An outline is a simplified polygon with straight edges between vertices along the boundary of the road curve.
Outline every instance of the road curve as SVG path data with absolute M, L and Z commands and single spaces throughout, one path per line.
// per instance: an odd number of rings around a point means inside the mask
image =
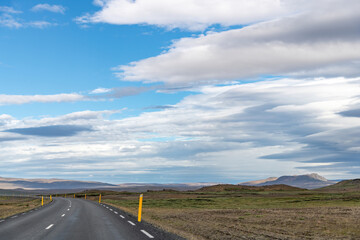
M 134 217 L 124 212 L 107 205 L 81 199 L 59 198 L 54 198 L 54 201 L 47 205 L 33 210 L 4 219 L 0 219 L 0 239 L 13 240 L 95 240 L 143 240 L 156 239 L 167 240 L 184 239 L 174 235 L 163 231 L 147 223 L 138 223 Z

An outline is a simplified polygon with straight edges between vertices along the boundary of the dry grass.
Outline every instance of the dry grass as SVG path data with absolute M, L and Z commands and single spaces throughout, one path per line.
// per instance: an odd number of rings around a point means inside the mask
M 34 208 L 41 206 L 41 199 L 28 198 L 20 197 L 0 197 L 0 218 L 4 218 L 20 213 L 25 212 Z M 48 199 L 44 199 L 44 204 L 48 203 L 49 201 Z
M 199 240 L 206 239 L 220 240 L 235 239 L 360 239 L 360 192 L 347 193 L 306 191 L 266 191 L 256 192 L 252 191 L 208 192 L 165 192 L 149 192 L 144 194 L 144 200 L 143 219 L 168 231 L 179 235 L 191 240 L 195 239 Z M 138 194 L 128 193 L 103 192 L 103 202 L 122 209 L 136 216 L 138 203 Z M 94 201 L 99 199 L 93 196 Z

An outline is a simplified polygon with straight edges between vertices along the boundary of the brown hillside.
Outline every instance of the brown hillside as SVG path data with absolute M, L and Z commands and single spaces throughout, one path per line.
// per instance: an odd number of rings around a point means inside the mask
M 333 185 L 325 187 L 316 190 L 327 191 L 336 191 L 347 192 L 356 191 L 360 191 L 360 179 L 354 179 L 350 180 L 344 180 Z
M 282 184 L 277 185 L 257 186 L 236 185 L 228 184 L 221 184 L 217 185 L 204 187 L 196 191 L 205 192 L 216 192 L 237 191 L 296 191 L 303 190 L 305 189 L 290 186 Z

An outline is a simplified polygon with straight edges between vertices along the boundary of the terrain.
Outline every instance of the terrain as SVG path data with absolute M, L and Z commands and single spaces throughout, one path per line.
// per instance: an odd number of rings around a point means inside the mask
M 100 182 L 88 181 L 65 180 L 63 179 L 35 179 L 13 178 L 6 178 L 0 177 L 0 192 L 6 190 L 16 189 L 19 191 L 24 190 L 28 190 L 27 192 L 36 194 L 47 193 L 54 193 L 58 192 L 64 193 L 76 189 L 80 191 L 87 189 L 107 189 L 117 191 L 123 191 L 136 192 L 150 190 L 154 190 L 171 189 L 183 191 L 186 190 L 192 190 L 200 188 L 204 186 L 214 185 L 217 183 L 191 183 L 169 184 L 145 183 L 134 183 L 112 184 Z
M 1 219 L 20 213 L 25 212 L 38 207 L 41 206 L 41 198 L 27 197 L 5 196 L 0 196 L 0 219 Z M 45 198 L 44 200 L 44 204 L 48 203 L 49 199 Z
M 271 186 L 250 187 L 234 185 L 219 185 L 204 188 L 194 191 L 179 192 L 175 191 L 149 191 L 144 193 L 143 214 L 143 219 L 166 230 L 177 234 L 188 239 L 356 239 L 360 238 L 360 231 L 358 227 L 360 223 L 360 191 L 341 191 L 324 189 L 316 190 L 303 189 L 281 185 Z M 87 191 L 88 196 L 96 201 L 101 192 L 103 202 L 119 208 L 136 216 L 137 212 L 139 194 L 128 192 L 96 191 Z
M 282 184 L 301 188 L 312 189 L 319 188 L 332 185 L 338 182 L 336 181 L 332 181 L 325 178 L 315 173 L 311 173 L 313 174 L 299 175 L 287 176 L 275 177 L 271 177 L 266 179 L 239 183 L 240 185 L 257 186 L 273 185 Z

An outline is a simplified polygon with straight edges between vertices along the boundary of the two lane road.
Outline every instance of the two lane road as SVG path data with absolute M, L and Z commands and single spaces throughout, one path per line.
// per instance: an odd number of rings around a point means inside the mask
M 137 240 L 162 239 L 166 240 L 179 239 L 183 239 L 177 236 L 163 231 L 145 223 L 138 223 L 135 218 L 119 210 L 107 205 L 81 199 L 55 198 L 53 202 L 43 207 L 21 214 L 16 215 L 0 221 L 0 239 L 13 240 L 110 240 Z

